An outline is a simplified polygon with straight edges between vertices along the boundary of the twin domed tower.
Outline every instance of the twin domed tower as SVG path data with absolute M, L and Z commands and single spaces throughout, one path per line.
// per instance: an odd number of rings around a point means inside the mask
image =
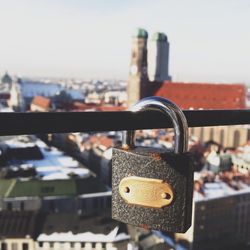
M 146 30 L 139 28 L 141 29 L 137 29 L 133 35 L 132 42 L 132 51 L 130 67 L 129 73 L 128 88 L 128 105 L 130 106 L 140 99 L 146 96 L 151 95 L 152 83 L 161 83 L 164 81 L 170 81 L 171 79 L 168 68 L 169 60 L 169 45 L 167 37 L 164 33 L 154 33 L 148 43 L 148 33 Z

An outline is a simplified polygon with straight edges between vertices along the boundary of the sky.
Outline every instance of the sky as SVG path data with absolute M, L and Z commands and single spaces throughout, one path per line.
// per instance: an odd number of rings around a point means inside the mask
M 170 73 L 174 81 L 217 82 L 240 82 L 250 84 L 250 0 L 156 0 L 88 0 L 0 0 L 0 76 L 6 71 L 13 75 L 36 77 L 67 77 L 87 79 L 127 79 L 128 75 L 131 51 L 131 36 L 136 28 L 141 27 L 147 29 L 150 35 L 157 31 L 166 33 L 170 43 Z

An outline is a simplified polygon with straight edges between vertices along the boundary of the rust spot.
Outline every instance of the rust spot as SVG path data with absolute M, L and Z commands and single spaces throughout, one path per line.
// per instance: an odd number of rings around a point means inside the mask
M 150 226 L 146 224 L 142 224 L 138 226 L 142 228 L 144 229 L 149 230 L 150 230 Z
M 161 160 L 161 158 L 160 154 L 156 153 L 149 153 L 150 156 L 156 160 L 159 161 Z
M 130 148 L 128 145 L 122 145 L 122 149 L 128 151 Z

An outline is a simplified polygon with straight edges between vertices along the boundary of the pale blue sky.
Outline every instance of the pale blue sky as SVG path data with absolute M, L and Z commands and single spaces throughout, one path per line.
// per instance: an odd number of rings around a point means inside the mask
M 244 0 L 154 0 L 88 0 L 0 0 L 0 75 L 6 70 L 13 74 L 29 76 L 42 76 L 92 78 L 116 78 L 127 79 L 130 58 L 131 40 L 131 35 L 136 27 L 145 27 L 151 34 L 156 31 L 161 31 L 167 33 L 170 43 L 170 72 L 174 80 L 187 81 L 234 82 L 250 83 L 250 0 Z

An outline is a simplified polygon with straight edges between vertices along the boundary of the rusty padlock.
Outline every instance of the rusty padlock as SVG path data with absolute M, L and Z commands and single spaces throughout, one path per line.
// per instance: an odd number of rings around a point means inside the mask
M 126 131 L 123 140 L 123 144 L 121 148 L 113 148 L 112 167 L 112 218 L 122 222 L 145 228 L 165 231 L 170 232 L 185 232 L 191 225 L 193 186 L 193 168 L 191 156 L 187 151 L 188 143 L 188 128 L 185 116 L 179 107 L 168 100 L 160 97 L 149 97 L 143 99 L 134 105 L 130 110 L 134 112 L 142 112 L 150 110 L 157 110 L 164 113 L 168 119 L 172 120 L 175 134 L 174 147 L 171 151 L 149 147 L 139 147 L 135 146 L 135 131 Z

